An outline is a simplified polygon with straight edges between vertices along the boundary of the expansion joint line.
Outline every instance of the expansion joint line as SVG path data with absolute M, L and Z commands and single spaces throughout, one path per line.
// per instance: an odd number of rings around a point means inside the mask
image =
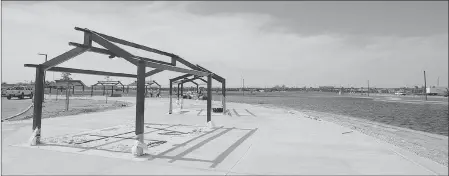
M 230 173 L 237 164 L 246 156 L 249 151 L 249 149 L 252 147 L 252 143 L 245 152 L 238 160 L 227 172 L 225 175 L 226 176 Z

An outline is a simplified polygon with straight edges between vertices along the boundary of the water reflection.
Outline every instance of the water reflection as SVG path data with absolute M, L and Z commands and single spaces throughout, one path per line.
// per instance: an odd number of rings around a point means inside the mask
M 423 103 L 418 100 L 410 100 L 406 98 L 393 99 L 385 97 L 361 97 L 339 96 L 334 94 L 322 93 L 304 93 L 292 92 L 260 93 L 253 95 L 247 95 L 243 96 L 239 93 L 232 94 L 232 92 L 227 95 L 227 101 L 257 104 L 271 104 L 286 107 L 294 108 L 300 110 L 308 110 L 331 113 L 365 119 L 391 125 L 443 135 L 448 136 L 448 109 L 447 98 L 445 102 Z M 220 96 L 214 96 L 214 100 L 220 100 Z M 397 101 L 403 99 L 405 101 Z

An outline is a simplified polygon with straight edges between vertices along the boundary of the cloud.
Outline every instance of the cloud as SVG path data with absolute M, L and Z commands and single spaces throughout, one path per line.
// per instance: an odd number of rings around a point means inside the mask
M 327 33 L 311 35 L 303 35 L 299 33 L 293 33 L 283 26 L 273 26 L 279 19 L 270 14 L 252 13 L 225 13 L 210 15 L 191 14 L 186 8 L 190 2 L 152 2 L 152 3 L 92 2 L 77 3 L 73 2 L 48 2 L 29 5 L 19 4 L 10 4 L 3 8 L 3 48 L 2 69 L 4 81 L 33 80 L 34 69 L 22 67 L 26 63 L 42 63 L 43 57 L 35 55 L 39 52 L 47 52 L 52 58 L 72 48 L 66 44 L 70 41 L 82 43 L 82 33 L 74 30 L 75 26 L 84 27 L 117 37 L 177 54 L 191 62 L 200 64 L 226 78 L 228 86 L 237 87 L 241 85 L 241 75 L 251 86 L 271 86 L 276 84 L 297 85 L 327 85 L 342 84 L 363 85 L 369 78 L 373 85 L 389 87 L 421 83 L 423 68 L 440 77 L 440 86 L 447 79 L 448 41 L 447 33 L 416 37 L 361 35 L 334 33 Z M 67 67 L 130 73 L 136 73 L 136 68 L 122 59 L 110 60 L 105 56 L 92 53 L 86 53 L 61 65 Z M 179 74 L 166 71 L 152 77 L 164 85 L 168 85 L 168 79 Z M 169 61 L 167 57 L 160 56 L 125 47 L 135 54 L 160 60 Z M 76 74 L 76 78 L 92 84 L 103 77 L 88 76 Z M 125 83 L 133 81 L 130 79 L 122 79 Z M 19 71 L 24 74 L 15 74 Z

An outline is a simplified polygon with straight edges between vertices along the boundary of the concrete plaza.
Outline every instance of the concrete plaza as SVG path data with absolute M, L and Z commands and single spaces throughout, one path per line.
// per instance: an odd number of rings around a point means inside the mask
M 146 98 L 145 103 L 145 139 L 147 143 L 154 141 L 165 141 L 148 149 L 148 155 L 136 158 L 126 149 L 131 145 L 133 134 L 132 129 L 135 119 L 135 106 L 110 111 L 47 119 L 42 119 L 42 138 L 57 138 L 63 136 L 73 136 L 77 134 L 89 134 L 92 138 L 87 141 L 97 140 L 97 144 L 85 142 L 77 148 L 61 145 L 46 145 L 34 147 L 26 145 L 31 133 L 32 120 L 2 123 L 2 174 L 69 174 L 73 175 L 84 174 L 120 174 L 133 175 L 140 174 L 151 175 L 155 174 L 220 175 L 258 175 L 309 174 L 332 175 L 336 174 L 371 175 L 393 174 L 398 175 L 448 175 L 447 167 L 356 131 L 322 120 L 311 119 L 298 112 L 292 113 L 282 109 L 235 103 L 228 103 L 229 115 L 213 114 L 212 120 L 216 127 L 196 133 L 191 133 L 205 126 L 206 118 L 205 110 L 206 106 L 205 101 L 185 100 L 182 110 L 177 109 L 172 115 L 168 114 L 169 99 Z M 135 102 L 135 98 L 128 97 L 114 98 L 110 97 L 108 101 L 119 100 Z M 180 133 L 182 137 L 163 135 L 170 131 Z M 113 150 L 109 146 L 121 144 L 124 150 Z M 111 134 L 106 131 L 110 129 L 119 130 Z M 213 107 L 219 106 L 221 102 L 213 102 Z M 99 132 L 97 137 L 92 137 L 95 132 Z M 104 97 L 92 97 L 100 100 Z

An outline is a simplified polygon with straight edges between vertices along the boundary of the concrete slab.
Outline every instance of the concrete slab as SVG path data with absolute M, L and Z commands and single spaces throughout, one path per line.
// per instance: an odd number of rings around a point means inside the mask
M 363 174 L 448 175 L 447 168 L 429 160 L 348 128 L 328 122 L 310 119 L 300 112 L 290 113 L 286 110 L 245 104 L 227 103 L 228 108 L 243 110 L 243 115 L 247 109 L 258 117 L 256 118 L 247 112 L 249 118 L 240 118 L 233 116 L 213 116 L 212 121 L 220 127 L 208 133 L 188 135 L 184 134 L 205 126 L 205 116 L 197 116 L 198 112 L 173 115 L 167 115 L 168 107 L 168 99 L 146 99 L 145 128 L 145 138 L 147 143 L 158 140 L 167 141 L 149 148 L 149 155 L 136 158 L 132 157 L 128 150 L 134 136 L 133 132 L 128 133 L 135 121 L 135 106 L 111 111 L 48 119 L 43 119 L 42 137 L 47 138 L 79 134 L 95 134 L 99 136 L 108 136 L 108 141 L 102 139 L 97 142 L 97 150 L 55 146 L 23 147 L 31 134 L 31 122 L 15 123 L 5 123 L 1 124 L 7 132 L 2 129 L 2 156 L 3 174 L 124 174 L 128 175 L 151 174 L 186 174 L 223 175 L 227 174 L 238 175 L 249 174 L 253 175 L 270 174 Z M 110 97 L 108 101 L 121 100 L 133 102 L 136 98 L 128 97 Z M 184 101 L 186 106 L 193 106 L 196 101 Z M 99 139 L 94 136 L 85 136 L 82 140 Z M 252 130 L 251 135 L 246 135 Z

